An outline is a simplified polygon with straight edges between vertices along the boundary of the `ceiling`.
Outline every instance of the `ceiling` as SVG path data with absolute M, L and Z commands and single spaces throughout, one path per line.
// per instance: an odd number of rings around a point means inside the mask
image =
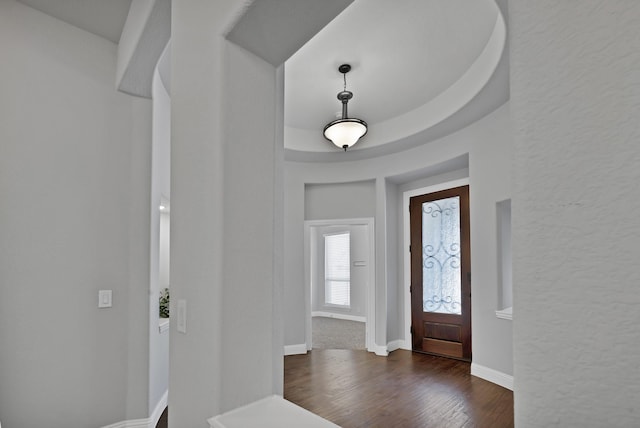
M 386 154 L 406 149 L 457 130 L 484 116 L 508 99 L 508 75 L 504 52 L 506 29 L 503 17 L 506 0 L 395 0 L 356 0 L 285 62 L 285 153 L 289 160 L 349 160 Z M 23 3 L 68 23 L 118 43 L 132 0 L 18 0 Z M 345 154 L 322 137 L 323 125 L 339 117 L 341 106 L 335 95 L 343 89 L 343 78 L 337 69 L 341 63 L 349 63 L 353 68 L 347 75 L 347 89 L 355 94 L 349 105 L 349 116 L 365 120 L 369 125 L 369 133 Z
M 493 30 L 496 20 L 496 8 L 492 1 L 457 2 L 441 1 L 407 0 L 390 2 L 386 0 L 356 1 L 312 39 L 286 62 L 286 125 L 304 128 L 318 128 L 320 123 L 335 119 L 334 114 L 341 109 L 335 95 L 343 88 L 343 79 L 337 68 L 342 63 L 351 63 L 352 69 L 347 75 L 348 88 L 356 95 L 350 103 L 350 108 L 371 123 L 377 123 L 413 110 L 444 91 L 463 75 L 483 50 Z M 306 109 L 297 108 L 302 101 Z M 394 31 L 380 31 L 386 27 Z
M 24 4 L 77 27 L 107 39 L 118 44 L 131 4 L 131 0 L 18 0 Z
M 285 62 L 285 147 L 291 151 L 328 153 L 341 151 L 321 136 L 324 125 L 340 116 L 341 105 L 336 96 L 343 88 L 343 76 L 337 71 L 339 64 L 348 63 L 353 67 L 347 75 L 347 88 L 355 95 L 349 103 L 349 116 L 365 120 L 369 126 L 369 133 L 349 151 L 365 150 L 391 144 L 432 127 L 453 115 L 479 93 L 493 74 L 500 60 L 505 41 L 505 25 L 495 0 L 455 1 L 423 0 L 356 0 L 289 59 Z

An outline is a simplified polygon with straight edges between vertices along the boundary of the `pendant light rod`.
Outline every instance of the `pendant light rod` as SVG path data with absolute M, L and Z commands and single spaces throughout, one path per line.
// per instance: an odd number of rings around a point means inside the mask
M 353 96 L 352 92 L 346 90 L 341 92 L 337 95 L 337 97 L 342 103 L 342 119 L 344 119 L 348 118 L 348 102 Z
M 339 72 L 343 74 L 343 91 L 338 93 L 337 97 L 342 103 L 342 119 L 346 119 L 348 116 L 348 107 L 347 109 L 348 102 L 353 96 L 352 92 L 346 90 L 346 74 L 351 70 L 351 66 L 348 64 L 343 64 L 338 68 Z

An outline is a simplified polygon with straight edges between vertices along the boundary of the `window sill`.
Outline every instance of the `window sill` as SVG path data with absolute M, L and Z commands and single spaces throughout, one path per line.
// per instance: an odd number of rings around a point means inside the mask
M 496 311 L 495 311 L 497 318 L 509 320 L 512 320 L 512 313 L 513 307 L 509 307 L 504 309 Z
M 160 318 L 159 321 L 159 333 L 162 333 L 169 330 L 170 324 L 170 319 L 168 318 Z
M 339 309 L 350 310 L 352 306 L 348 305 L 344 305 L 328 303 L 326 303 L 322 306 L 325 308 L 335 309 Z

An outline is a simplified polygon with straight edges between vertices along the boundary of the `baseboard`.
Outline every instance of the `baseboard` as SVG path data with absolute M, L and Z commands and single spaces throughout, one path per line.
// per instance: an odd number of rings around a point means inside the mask
M 155 428 L 164 410 L 167 406 L 168 400 L 168 391 L 165 392 L 158 402 L 152 414 L 149 418 L 123 421 L 106 426 L 101 428 Z
M 396 341 L 392 341 L 387 344 L 387 350 L 388 352 L 392 352 L 398 349 L 401 349 L 404 344 L 404 340 L 394 340 Z
M 323 317 L 339 319 L 360 322 L 366 322 L 366 317 L 335 313 L 331 312 L 319 311 L 312 312 L 312 317 Z
M 168 390 L 166 390 L 156 405 L 150 417 L 150 423 L 149 428 L 155 428 L 161 416 L 168 404 Z
M 150 425 L 151 421 L 149 417 L 145 419 L 142 419 L 123 421 L 117 423 L 102 427 L 103 428 L 154 428 L 155 426 Z
M 367 350 L 370 352 L 374 352 L 376 355 L 381 356 L 388 356 L 388 350 L 387 346 L 380 346 L 376 344 L 371 345 L 373 346 L 369 346 Z
M 284 355 L 295 355 L 306 354 L 307 352 L 307 345 L 303 343 L 304 344 L 289 345 L 285 345 L 284 348 Z
M 400 340 L 400 349 L 408 350 L 410 351 L 413 349 L 411 340 Z
M 472 362 L 471 367 L 471 373 L 472 375 L 483 379 L 513 391 L 513 387 L 514 381 L 512 376 L 484 366 Z

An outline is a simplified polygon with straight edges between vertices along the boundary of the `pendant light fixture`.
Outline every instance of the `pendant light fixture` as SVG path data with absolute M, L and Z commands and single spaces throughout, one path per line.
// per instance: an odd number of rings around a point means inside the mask
M 346 90 L 346 75 L 351 69 L 350 64 L 342 64 L 337 70 L 343 74 L 344 85 L 343 90 L 337 94 L 337 98 L 342 102 L 342 117 L 327 124 L 324 128 L 324 137 L 332 142 L 336 146 L 341 148 L 345 151 L 352 146 L 362 137 L 367 133 L 367 125 L 365 121 L 355 118 L 348 118 L 347 109 L 348 101 L 353 97 L 353 93 Z

